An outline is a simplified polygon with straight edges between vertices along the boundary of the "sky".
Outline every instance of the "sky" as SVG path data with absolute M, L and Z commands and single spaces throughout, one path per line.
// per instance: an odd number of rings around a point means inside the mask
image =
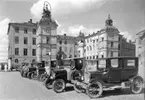
M 8 53 L 8 38 L 7 34 L 8 24 L 10 22 L 26 22 L 30 19 L 33 19 L 33 22 L 38 22 L 41 18 L 44 1 L 48 1 L 50 3 L 51 7 L 48 8 L 51 10 L 53 20 L 56 20 L 59 26 L 58 29 L 58 34 L 64 34 L 64 33 L 68 35 L 77 36 L 81 30 L 83 32 L 87 35 L 97 31 L 105 27 L 105 21 L 108 17 L 109 13 L 110 14 L 113 21 L 113 25 L 121 32 L 119 33 L 123 35 L 129 40 L 135 40 L 136 34 L 140 31 L 144 29 L 145 29 L 145 0 L 0 0 L 0 62 L 2 61 L 6 61 Z

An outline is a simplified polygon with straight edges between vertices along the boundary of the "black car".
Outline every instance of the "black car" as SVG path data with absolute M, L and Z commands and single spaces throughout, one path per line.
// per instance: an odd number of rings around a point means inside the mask
M 73 83 L 74 83 L 74 89 L 78 92 L 85 92 L 89 97 L 93 98 L 97 98 L 101 96 L 103 92 L 104 91 L 117 89 L 130 88 L 130 90 L 131 92 L 136 94 L 141 92 L 143 88 L 143 78 L 139 76 L 138 75 L 138 58 L 136 57 L 116 57 L 112 58 L 102 58 L 95 60 L 86 60 L 86 62 L 83 78 L 78 77 Z
M 81 77 L 82 75 L 83 66 L 84 58 L 72 58 L 74 59 L 70 58 L 72 59 L 67 59 L 63 60 L 63 65 L 61 66 L 57 66 L 57 68 L 54 68 L 54 69 L 50 71 L 50 75 L 45 82 L 45 86 L 49 89 L 53 88 L 54 91 L 58 93 L 63 92 L 65 89 L 67 83 L 72 83 L 71 81 L 75 79 L 75 77 Z

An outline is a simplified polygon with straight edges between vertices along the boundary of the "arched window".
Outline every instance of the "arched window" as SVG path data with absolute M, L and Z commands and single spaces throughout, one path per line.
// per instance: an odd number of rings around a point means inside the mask
M 33 58 L 32 63 L 35 63 L 35 59 L 34 60 Z
M 15 63 L 18 63 L 20 61 L 17 59 L 15 59 Z

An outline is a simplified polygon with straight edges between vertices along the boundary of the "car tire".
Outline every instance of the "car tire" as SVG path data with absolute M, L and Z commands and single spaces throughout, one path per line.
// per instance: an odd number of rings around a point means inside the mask
M 95 82 L 88 84 L 86 91 L 86 92 L 89 97 L 95 99 L 93 98 L 97 98 L 101 96 L 103 91 L 103 87 L 101 82 L 100 81 L 96 81 L 98 82 Z
M 65 81 L 62 79 L 58 79 L 54 81 L 52 85 L 53 90 L 57 93 L 59 93 L 63 92 L 66 86 Z
M 27 75 L 28 78 L 31 79 L 31 74 L 33 73 L 29 72 Z
M 143 88 L 143 79 L 140 77 L 136 77 L 136 78 L 132 80 L 134 81 L 132 81 L 130 89 L 131 93 L 136 94 L 138 94 L 142 92 Z
M 75 91 L 78 93 L 82 93 L 83 92 L 84 94 L 85 90 L 86 89 L 83 89 L 80 85 L 74 84 L 73 86 Z
M 44 74 L 42 74 L 40 78 L 41 82 L 44 82 L 46 78 L 46 75 Z
M 45 78 L 44 84 L 47 89 L 52 89 L 52 79 L 51 81 L 48 77 L 46 80 Z
M 36 80 L 37 78 L 37 74 L 33 73 L 31 75 L 31 79 L 32 79 Z

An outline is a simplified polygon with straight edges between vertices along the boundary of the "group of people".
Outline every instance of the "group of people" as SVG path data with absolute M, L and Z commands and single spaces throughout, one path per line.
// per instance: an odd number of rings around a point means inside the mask
M 9 69 L 9 68 L 7 64 L 0 64 L 0 71 L 8 71 Z

